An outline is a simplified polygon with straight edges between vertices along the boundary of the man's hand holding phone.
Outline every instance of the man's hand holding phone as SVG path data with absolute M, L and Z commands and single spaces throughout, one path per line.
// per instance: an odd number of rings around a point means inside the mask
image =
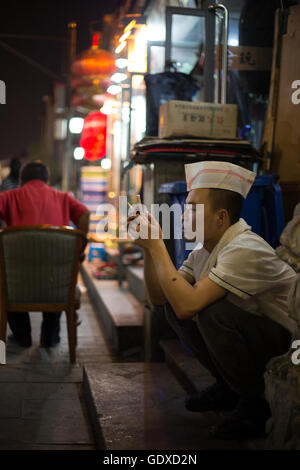
M 151 249 L 154 245 L 162 241 L 163 236 L 161 228 L 159 224 L 156 220 L 147 210 L 141 203 L 139 195 L 137 196 L 138 204 L 133 207 L 128 202 L 129 208 L 129 212 L 127 222 L 129 236 L 134 240 L 137 245 L 145 249 Z

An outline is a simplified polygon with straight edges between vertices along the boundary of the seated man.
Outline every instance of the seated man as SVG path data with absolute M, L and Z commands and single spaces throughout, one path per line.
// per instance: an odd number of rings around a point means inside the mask
M 48 224 L 59 226 L 69 225 L 71 220 L 76 226 L 86 234 L 88 230 L 89 222 L 89 211 L 85 206 L 76 200 L 67 193 L 55 190 L 48 185 L 49 179 L 49 172 L 47 167 L 41 162 L 32 162 L 25 165 L 21 171 L 20 180 L 21 188 L 3 192 L 0 195 L 0 218 L 5 221 L 8 226 L 37 225 Z M 31 328 L 29 316 L 27 312 L 8 312 L 8 323 L 13 333 L 13 337 L 22 347 L 30 347 L 32 343 L 31 334 Z M 46 311 L 43 315 L 40 343 L 42 347 L 51 347 L 56 345 L 60 340 L 59 334 L 60 328 L 60 312 L 50 313 Z
M 204 238 L 203 247 L 193 250 L 178 272 L 174 267 L 161 237 L 157 239 L 138 239 L 137 243 L 145 249 L 145 279 L 150 298 L 154 306 L 163 306 L 167 319 L 179 337 L 216 379 L 214 384 L 197 395 L 188 397 L 186 401 L 186 408 L 191 411 L 230 410 L 211 431 L 214 438 L 233 439 L 256 435 L 264 430 L 266 420 L 270 415 L 270 409 L 264 398 L 264 373 L 267 362 L 273 357 L 286 353 L 297 324 L 288 316 L 287 295 L 295 277 L 295 272 L 277 256 L 272 247 L 252 230 L 240 216 L 243 202 L 255 178 L 255 174 L 239 166 L 224 162 L 202 162 L 186 165 L 187 184 L 189 192 L 186 202 L 191 206 L 193 230 L 196 229 L 195 218 L 197 204 L 204 204 Z M 149 216 L 140 220 L 140 229 L 147 230 L 158 224 Z

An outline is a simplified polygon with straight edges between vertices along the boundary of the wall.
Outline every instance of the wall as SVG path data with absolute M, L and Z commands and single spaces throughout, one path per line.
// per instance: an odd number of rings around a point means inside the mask
M 300 80 L 300 6 L 295 6 L 290 8 L 290 14 L 288 18 L 287 32 L 283 35 L 282 42 L 280 69 L 280 75 L 279 94 L 273 156 L 271 170 L 279 173 L 281 181 L 285 183 L 297 182 L 300 183 L 300 128 L 299 124 L 300 118 L 300 104 L 294 105 L 291 98 L 293 90 L 290 86 L 294 80 Z

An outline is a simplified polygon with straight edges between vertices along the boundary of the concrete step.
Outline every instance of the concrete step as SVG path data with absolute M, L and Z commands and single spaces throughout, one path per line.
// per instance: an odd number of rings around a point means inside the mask
M 160 344 L 165 353 L 165 362 L 176 377 L 184 389 L 190 394 L 198 392 L 212 384 L 215 380 L 211 375 L 209 371 L 202 366 L 198 360 L 187 352 L 178 339 L 169 339 L 167 340 L 161 340 Z M 249 439 L 241 441 L 241 448 L 248 450 L 264 450 L 266 441 L 264 437 L 254 439 Z
M 145 299 L 145 293 L 144 274 L 144 270 L 143 266 L 131 266 L 127 267 L 127 276 L 129 287 L 130 292 L 142 303 L 144 303 Z
M 92 424 L 98 449 L 117 450 L 164 450 L 195 449 L 199 450 L 214 449 L 239 449 L 239 444 L 234 441 L 219 441 L 211 438 L 209 434 L 209 427 L 216 422 L 216 415 L 212 413 L 192 413 L 187 411 L 184 406 L 184 400 L 185 392 L 165 363 L 113 363 L 98 365 L 86 365 L 84 371 L 84 381 L 83 385 L 84 395 L 88 411 Z
M 127 355 L 139 353 L 142 354 L 143 337 L 143 307 L 140 303 L 128 290 L 128 285 L 125 281 L 122 288 L 120 288 L 118 282 L 114 280 L 98 280 L 93 277 L 89 263 L 85 262 L 81 267 L 81 274 L 87 288 L 90 299 L 93 305 L 103 327 L 106 338 L 112 345 L 116 352 L 123 355 Z
M 214 379 L 211 375 L 199 362 L 195 357 L 188 354 L 178 339 L 170 339 L 166 340 L 161 340 L 160 344 L 165 354 L 165 361 L 174 374 L 188 393 L 194 393 L 208 386 L 214 382 Z

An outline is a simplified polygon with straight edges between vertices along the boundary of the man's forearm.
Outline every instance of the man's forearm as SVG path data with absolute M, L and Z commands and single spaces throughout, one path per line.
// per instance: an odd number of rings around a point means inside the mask
M 160 284 L 155 268 L 152 258 L 149 252 L 145 248 L 144 253 L 144 265 L 145 281 L 148 293 L 151 301 L 153 305 L 161 305 L 166 304 L 167 300 L 160 285 Z
M 162 290 L 162 294 L 171 305 L 176 313 L 182 311 L 187 303 L 189 296 L 193 294 L 193 287 L 179 274 L 171 260 L 171 259 L 164 244 L 160 244 L 158 249 L 149 253 L 152 259 L 153 266 L 156 273 L 157 282 Z
M 87 211 L 83 213 L 80 218 L 77 226 L 79 230 L 80 230 L 86 234 L 84 235 L 87 235 L 89 227 L 89 223 L 90 213 L 91 212 Z
M 164 244 L 159 242 L 149 250 L 152 257 L 158 280 L 166 298 L 174 310 L 177 317 L 182 320 L 193 318 L 198 313 L 203 309 L 212 303 L 220 299 L 226 295 L 226 290 L 209 279 L 209 277 L 205 277 L 192 286 L 181 274 L 177 272 L 175 267 L 172 262 Z

